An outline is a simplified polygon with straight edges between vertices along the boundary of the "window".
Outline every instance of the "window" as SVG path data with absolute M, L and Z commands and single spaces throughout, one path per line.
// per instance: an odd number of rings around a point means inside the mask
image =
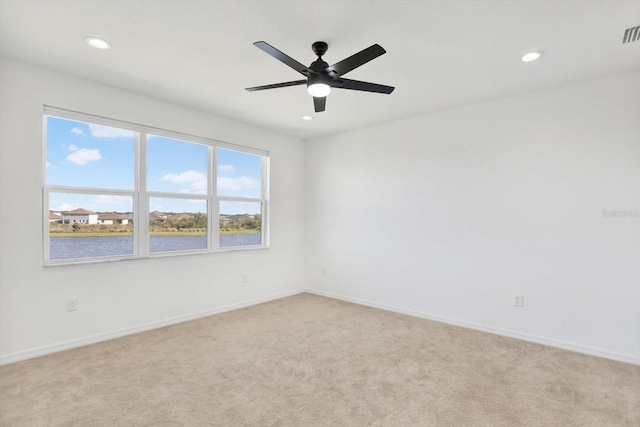
M 219 247 L 253 246 L 262 244 L 262 222 L 263 216 L 262 181 L 262 172 L 263 164 L 261 156 L 226 149 L 217 148 L 217 185 L 219 220 Z
M 148 223 L 150 239 L 149 248 L 150 253 L 208 249 L 207 235 L 208 212 L 207 203 L 209 186 L 208 182 L 209 146 L 153 135 L 149 135 L 147 146 L 147 183 L 150 213 Z
M 201 138 L 47 107 L 44 118 L 46 161 L 43 197 L 45 234 L 44 256 L 45 264 L 55 264 L 220 251 L 267 247 L 267 185 L 268 153 Z

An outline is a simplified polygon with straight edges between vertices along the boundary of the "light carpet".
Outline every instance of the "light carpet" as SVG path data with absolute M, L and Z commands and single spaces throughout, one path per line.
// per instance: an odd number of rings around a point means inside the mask
M 0 425 L 7 426 L 461 426 L 640 426 L 640 367 L 330 299 L 309 294 L 301 295 L 0 367 Z

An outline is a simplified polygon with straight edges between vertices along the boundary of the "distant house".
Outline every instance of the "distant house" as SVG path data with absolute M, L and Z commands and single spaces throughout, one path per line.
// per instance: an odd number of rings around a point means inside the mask
M 157 211 L 152 211 L 154 212 L 150 212 L 149 216 L 149 220 L 152 221 L 158 221 L 165 222 L 163 221 L 167 220 L 167 215 L 161 212 Z
M 49 210 L 49 223 L 62 223 L 63 219 L 62 215 L 60 213 Z
M 255 219 L 257 215 L 247 214 L 235 214 L 233 215 L 229 215 L 225 217 L 232 221 L 238 221 L 251 219 Z
M 110 225 L 117 224 L 128 224 L 129 220 L 127 216 L 123 215 L 114 212 L 112 213 L 98 214 L 98 224 L 106 224 Z
M 87 209 L 79 208 L 74 210 L 62 212 L 62 222 L 65 224 L 72 224 L 76 223 L 83 224 L 98 224 L 98 215 L 96 212 L 85 210 Z

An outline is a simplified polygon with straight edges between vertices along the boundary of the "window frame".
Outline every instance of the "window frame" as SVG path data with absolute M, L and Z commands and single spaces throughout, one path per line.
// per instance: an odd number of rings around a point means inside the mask
M 269 175 L 270 155 L 268 151 L 178 132 L 158 128 L 45 105 L 43 109 L 43 160 L 42 164 L 43 176 L 42 199 L 43 261 L 45 266 L 81 264 L 136 259 L 143 259 L 237 251 L 266 249 L 270 248 L 269 225 Z M 84 187 L 75 187 L 47 184 L 47 121 L 48 117 L 113 127 L 134 132 L 134 185 L 132 190 Z M 133 254 L 81 258 L 50 260 L 49 205 L 49 193 L 93 194 L 132 197 L 133 227 Z M 150 135 L 173 139 L 188 143 L 200 144 L 207 147 L 207 194 L 191 194 L 164 192 L 147 190 L 147 149 Z M 151 197 L 187 200 L 205 200 L 207 207 L 207 247 L 203 249 L 157 252 L 150 252 L 149 218 Z M 249 197 L 217 196 L 217 164 L 216 153 L 219 148 L 260 156 L 261 162 L 261 190 L 259 198 Z M 256 245 L 219 247 L 219 207 L 221 201 L 233 201 L 261 203 L 261 245 Z

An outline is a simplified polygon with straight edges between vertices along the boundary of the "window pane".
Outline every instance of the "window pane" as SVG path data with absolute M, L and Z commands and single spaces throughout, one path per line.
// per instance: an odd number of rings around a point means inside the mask
M 166 252 L 207 249 L 207 206 L 205 200 L 195 199 L 161 198 L 150 198 L 149 228 L 150 234 L 150 252 Z
M 51 260 L 125 255 L 133 255 L 133 225 L 132 220 L 133 202 L 132 197 L 94 194 L 49 193 L 49 237 L 50 246 L 49 251 Z
M 217 148 L 217 191 L 219 196 L 249 197 L 256 198 L 261 198 L 261 156 L 241 152 L 232 150 Z
M 207 172 L 208 154 L 208 147 L 204 145 L 151 135 L 148 137 L 147 156 L 147 187 L 149 191 L 189 194 L 207 194 L 208 186 Z
M 134 190 L 134 132 L 126 130 L 100 125 L 69 120 L 52 117 L 47 117 L 47 124 L 46 147 L 47 152 L 46 175 L 46 184 L 53 185 L 92 188 L 103 188 L 129 190 Z
M 219 247 L 253 246 L 262 244 L 262 218 L 261 214 L 262 208 L 261 203 L 247 202 L 236 202 L 225 201 L 220 202 L 219 233 Z

